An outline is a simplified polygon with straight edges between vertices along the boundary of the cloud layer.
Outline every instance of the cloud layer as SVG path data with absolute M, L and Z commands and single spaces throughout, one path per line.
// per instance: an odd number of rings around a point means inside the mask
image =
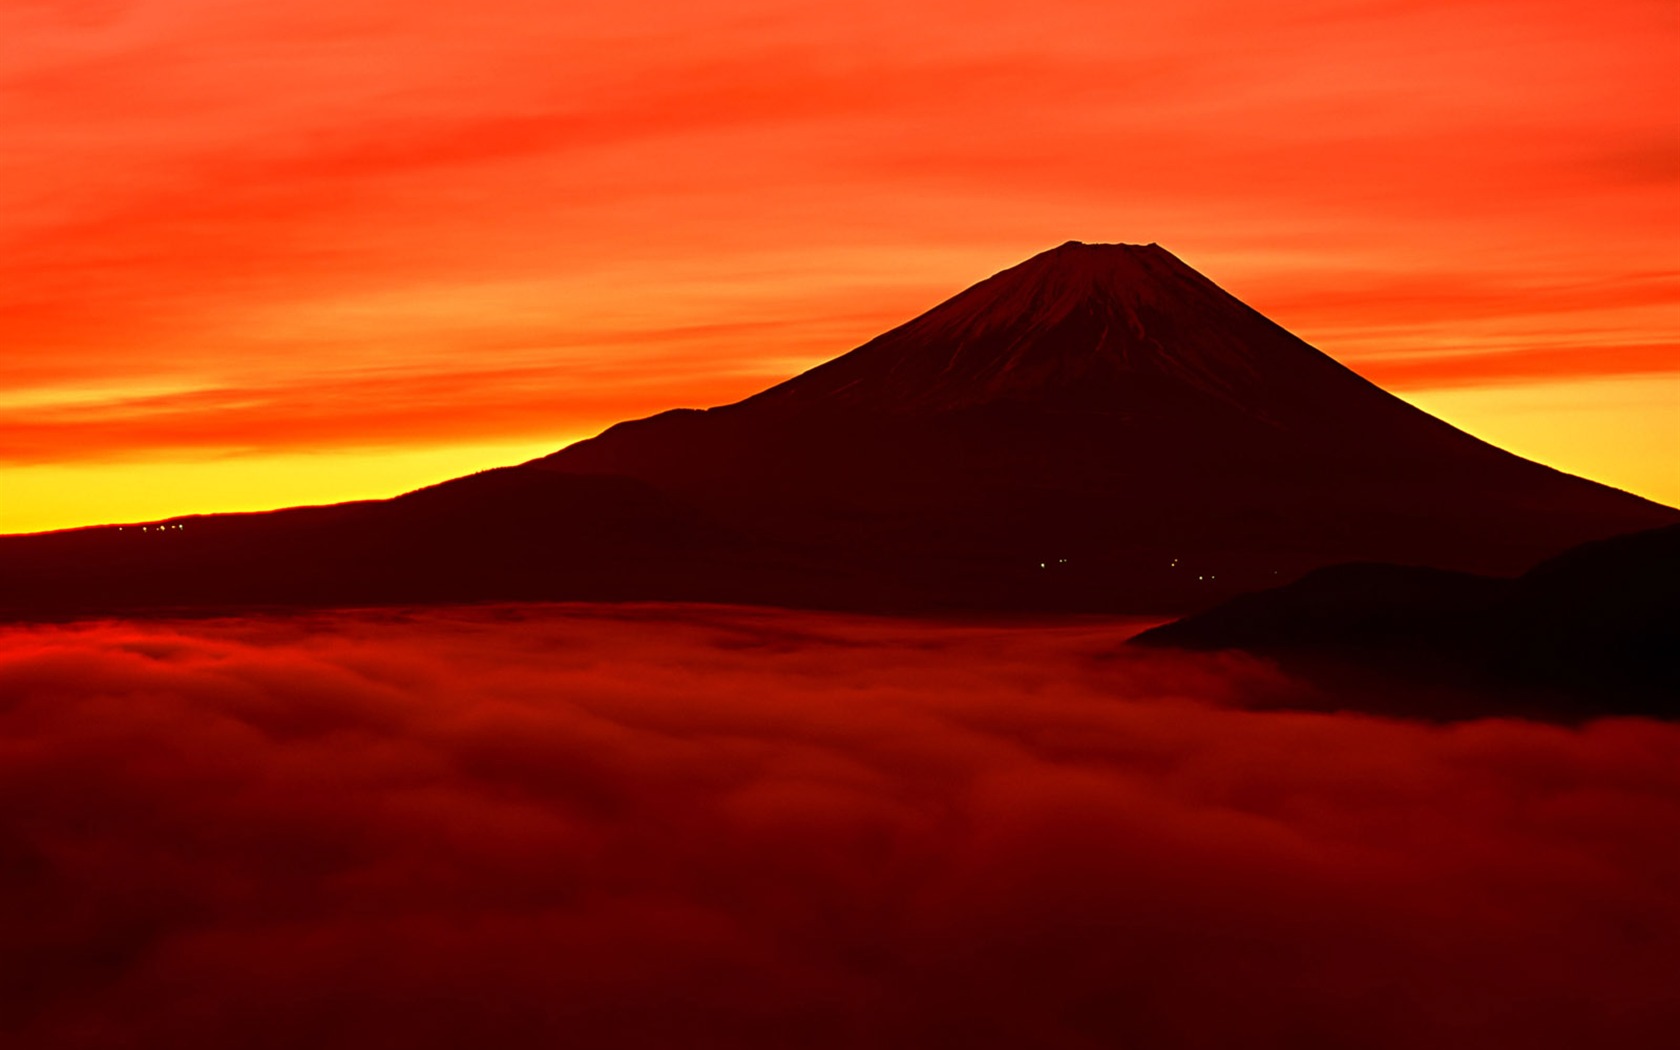
M 1568 729 L 1506 721 L 1436 728 L 1364 717 L 1248 710 L 1299 688 L 1258 663 L 1117 650 L 1126 624 L 1083 622 L 1013 629 L 701 608 L 517 608 L 465 612 L 12 628 L 0 635 L 0 1030 L 16 1047 L 295 1046 L 1327 1047 L 1654 1046 L 1679 1023 L 1680 727 L 1625 720 Z

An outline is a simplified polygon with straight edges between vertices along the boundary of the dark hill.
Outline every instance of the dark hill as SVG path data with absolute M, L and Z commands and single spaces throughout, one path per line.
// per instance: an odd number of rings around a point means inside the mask
M 1578 546 L 1512 580 L 1393 565 L 1348 565 L 1320 569 L 1287 586 L 1242 597 L 1134 637 L 1133 644 L 1202 650 L 1239 649 L 1273 657 L 1290 669 L 1325 682 L 1331 702 L 1387 713 L 1452 718 L 1507 714 L 1577 720 L 1613 713 L 1680 718 L 1680 525 Z M 1365 686 L 1376 680 L 1408 688 L 1373 692 Z

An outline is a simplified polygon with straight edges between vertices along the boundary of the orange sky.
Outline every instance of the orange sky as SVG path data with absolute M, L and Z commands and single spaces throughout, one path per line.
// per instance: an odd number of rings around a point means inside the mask
M 1159 242 L 1255 307 L 1378 382 L 1506 447 L 1671 503 L 1680 503 L 1680 128 L 1680 18 L 1671 2 L 1188 2 L 1166 6 L 1074 0 L 850 3 L 459 0 L 230 4 L 222 0 L 13 0 L 0 7 L 0 128 L 0 531 L 372 496 L 539 454 L 621 418 L 730 400 L 847 349 L 982 277 L 1064 240 Z

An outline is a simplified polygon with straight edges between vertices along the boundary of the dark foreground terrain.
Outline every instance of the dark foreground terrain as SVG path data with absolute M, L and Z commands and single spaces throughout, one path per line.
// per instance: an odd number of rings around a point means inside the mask
M 1286 586 L 1246 596 L 1139 635 L 1134 644 L 1200 650 L 1240 650 L 1272 657 L 1294 672 L 1329 682 L 1382 680 L 1397 684 L 1389 700 L 1363 706 L 1405 715 L 1452 718 L 1508 714 L 1569 720 L 1616 713 L 1680 718 L 1680 527 L 1668 527 L 1583 545 L 1544 562 L 1512 580 L 1408 566 L 1359 564 L 1322 569 Z

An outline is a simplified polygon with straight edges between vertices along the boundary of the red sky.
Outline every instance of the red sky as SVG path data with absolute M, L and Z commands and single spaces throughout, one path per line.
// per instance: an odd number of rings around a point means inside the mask
M 0 526 L 14 530 L 374 495 L 545 452 L 621 418 L 732 399 L 841 352 L 984 276 L 1064 240 L 1159 242 L 1262 311 L 1375 380 L 1506 447 L 1671 503 L 1680 502 L 1680 218 L 1676 8 L 1662 0 L 1318 3 L 907 2 L 554 4 L 537 0 L 308 0 L 258 5 L 202 0 L 18 0 L 0 7 L 0 125 L 6 128 L 0 218 Z
M 1491 719 L 1448 727 L 1362 716 L 1245 709 L 1305 689 L 1252 659 L 1127 650 L 1112 620 L 1015 629 L 666 605 L 318 615 L 288 619 L 53 625 L 0 631 L 0 1024 L 9 1048 L 439 1047 L 1196 1048 L 1655 1049 L 1673 1044 L 1680 937 L 1680 724 L 1615 718 L 1575 728 Z

